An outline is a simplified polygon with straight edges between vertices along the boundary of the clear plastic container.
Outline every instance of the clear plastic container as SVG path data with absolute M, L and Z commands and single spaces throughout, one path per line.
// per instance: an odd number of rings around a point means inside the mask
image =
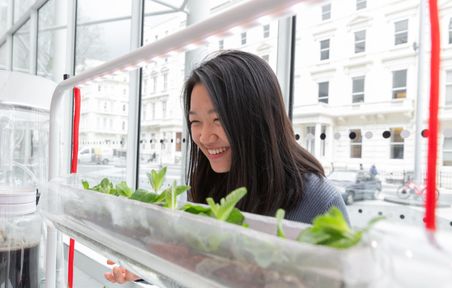
M 41 229 L 42 225 L 41 218 L 36 211 L 36 192 L 35 188 L 31 186 L 23 187 L 0 186 L 0 287 L 5 288 L 31 288 L 38 287 L 39 253 L 39 245 L 41 237 Z

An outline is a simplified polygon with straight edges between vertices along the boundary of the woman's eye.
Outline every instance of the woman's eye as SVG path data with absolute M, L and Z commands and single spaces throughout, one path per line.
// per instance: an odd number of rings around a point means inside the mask
M 197 120 L 193 120 L 189 122 L 189 125 L 192 126 L 197 124 L 200 122 Z

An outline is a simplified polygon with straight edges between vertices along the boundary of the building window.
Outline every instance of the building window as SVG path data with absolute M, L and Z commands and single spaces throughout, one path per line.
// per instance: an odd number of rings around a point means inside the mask
M 126 123 L 124 120 L 122 123 L 122 130 L 124 131 L 126 127 Z
M 361 158 L 362 156 L 362 140 L 361 129 L 352 129 L 349 131 L 350 145 L 350 158 Z
M 162 114 L 164 119 L 166 118 L 167 110 L 167 101 L 162 101 Z
M 248 33 L 244 32 L 242 33 L 241 34 L 241 45 L 246 45 L 247 41 L 247 34 Z
M 407 70 L 400 70 L 396 71 L 393 71 L 392 98 L 393 99 L 397 99 L 406 98 L 407 90 Z
M 155 76 L 152 76 L 152 86 L 153 84 L 152 88 L 152 92 L 153 94 L 156 93 L 157 83 L 157 75 L 153 75 Z
M 126 104 L 123 104 L 122 109 L 123 112 L 127 111 L 126 110 Z
M 306 150 L 312 154 L 314 155 L 315 153 L 315 126 L 309 126 L 307 127 L 306 128 Z
M 218 44 L 219 50 L 223 50 L 224 48 L 224 40 L 219 40 Z
M 98 85 L 98 91 L 99 93 L 102 89 L 100 85 Z
M 394 45 L 398 45 L 403 44 L 408 42 L 408 20 L 406 19 L 404 20 L 398 21 L 394 23 L 395 31 L 395 35 L 394 33 L 395 40 Z
M 156 119 L 155 118 L 155 110 L 156 106 L 155 103 L 152 103 L 152 112 L 151 110 L 152 120 Z
M 444 138 L 443 149 L 443 166 L 452 166 L 452 137 L 446 137 Z
M 324 103 L 328 103 L 329 93 L 329 82 L 321 82 L 319 83 L 318 84 L 318 101 Z
M 320 40 L 320 60 L 325 60 L 329 59 L 330 49 L 330 39 Z
M 331 18 L 331 5 L 330 3 L 325 5 L 324 5 L 321 7 L 322 11 L 322 21 L 327 20 Z
M 391 132 L 390 155 L 390 159 L 403 159 L 404 157 L 404 138 L 401 137 L 401 131 L 404 129 L 400 128 L 391 128 Z
M 356 10 L 358 10 L 365 9 L 367 6 L 367 0 L 356 0 Z
M 167 91 L 168 85 L 168 72 L 164 72 L 163 75 L 163 91 Z
M 360 31 L 358 31 L 354 33 L 355 43 L 354 48 L 354 52 L 356 53 L 360 53 L 365 52 L 366 46 L 366 31 L 364 30 Z
M 365 78 L 364 76 L 359 76 L 361 77 L 356 77 L 352 78 L 352 103 L 355 103 L 364 102 L 364 98 Z
M 268 38 L 270 35 L 270 25 L 268 24 L 266 25 L 264 25 L 263 28 L 263 38 Z
M 264 60 L 268 63 L 269 61 L 269 55 L 267 54 L 265 55 L 263 55 L 262 58 Z
M 448 37 L 448 43 L 451 44 L 452 44 L 452 18 L 450 18 L 449 23 L 449 27 L 448 32 L 449 30 Z
M 446 72 L 446 92 L 445 105 L 452 105 L 452 70 L 450 70 Z

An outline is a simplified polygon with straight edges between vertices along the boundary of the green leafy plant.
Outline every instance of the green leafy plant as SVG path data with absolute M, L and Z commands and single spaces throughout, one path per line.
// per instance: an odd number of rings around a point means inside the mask
M 206 200 L 209 206 L 205 206 L 188 203 L 183 206 L 182 210 L 193 214 L 202 215 L 214 218 L 223 221 L 234 224 L 240 225 L 247 226 L 244 222 L 245 218 L 241 211 L 234 206 L 245 196 L 247 192 L 246 188 L 242 187 L 235 190 L 230 193 L 224 198 L 220 199 L 220 203 L 215 203 L 213 199 L 209 197 Z
M 190 187 L 185 185 L 177 185 L 176 181 L 174 181 L 173 185 L 161 191 L 162 186 L 164 182 L 165 176 L 167 171 L 167 167 L 164 167 L 158 171 L 154 170 L 147 174 L 149 182 L 154 192 L 150 192 L 144 189 L 138 189 L 134 192 L 127 184 L 124 180 L 115 185 L 107 178 L 102 179 L 98 185 L 91 187 L 86 180 L 82 180 L 83 189 L 91 190 L 107 194 L 126 197 L 127 198 L 147 203 L 152 203 L 161 205 L 168 208 L 175 209 L 177 208 L 177 197 L 183 193 L 190 189 Z
M 284 233 L 283 231 L 282 224 L 282 220 L 283 220 L 285 215 L 285 211 L 282 209 L 278 209 L 276 213 L 277 227 L 277 236 L 282 238 L 286 238 Z
M 355 231 L 351 229 L 340 210 L 333 206 L 328 212 L 323 215 L 320 215 L 314 218 L 312 226 L 302 231 L 297 237 L 297 241 L 319 245 L 322 245 L 339 249 L 344 249 L 349 248 L 359 243 L 364 233 L 368 231 L 373 225 L 385 217 L 377 217 L 372 219 L 365 228 Z

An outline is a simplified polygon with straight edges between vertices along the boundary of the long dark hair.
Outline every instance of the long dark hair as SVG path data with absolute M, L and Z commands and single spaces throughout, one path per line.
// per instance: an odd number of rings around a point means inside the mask
M 249 192 L 236 206 L 243 211 L 272 216 L 279 207 L 287 211 L 294 207 L 302 199 L 304 183 L 302 174 L 310 172 L 320 175 L 325 175 L 322 166 L 316 159 L 296 142 L 291 123 L 286 113 L 281 91 L 277 78 L 269 65 L 258 56 L 241 51 L 229 50 L 218 54 L 192 71 L 185 84 L 183 96 L 187 123 L 190 109 L 191 93 L 197 83 L 205 86 L 216 110 L 229 141 L 232 153 L 231 167 L 229 173 L 217 173 L 213 171 L 207 158 L 191 139 L 190 144 L 188 178 L 191 188 L 189 200 L 203 204 L 208 196 L 218 201 L 235 188 L 245 186 Z

